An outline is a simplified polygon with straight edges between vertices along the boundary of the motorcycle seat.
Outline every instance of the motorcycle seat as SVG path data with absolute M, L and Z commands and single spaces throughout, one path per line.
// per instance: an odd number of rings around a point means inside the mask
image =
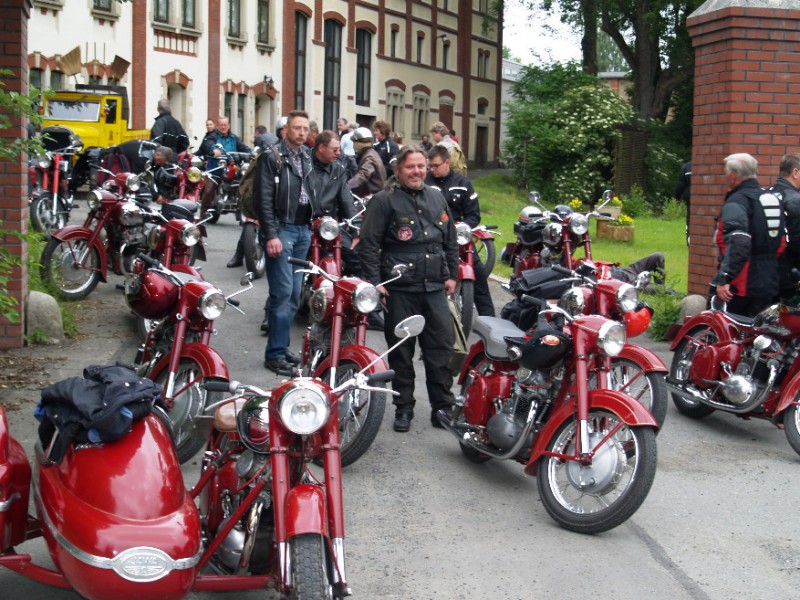
M 513 323 L 507 320 L 495 317 L 483 316 L 478 316 L 473 325 L 473 331 L 484 341 L 486 353 L 489 358 L 500 360 L 508 360 L 508 345 L 504 338 L 509 337 L 524 337 L 526 333 Z
M 755 318 L 747 316 L 740 315 L 728 312 L 725 312 L 726 317 L 732 320 L 738 324 L 748 326 L 752 326 Z
M 236 416 L 246 402 L 246 398 L 237 398 L 236 400 L 220 406 L 214 413 L 214 428 L 221 433 L 235 433 L 237 429 L 236 424 Z

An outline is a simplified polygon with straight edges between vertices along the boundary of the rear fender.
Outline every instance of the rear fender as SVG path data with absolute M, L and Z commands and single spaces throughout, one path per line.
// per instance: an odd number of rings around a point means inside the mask
M 186 358 L 194 360 L 200 367 L 203 374 L 203 379 L 215 379 L 230 380 L 230 376 L 226 363 L 219 353 L 211 347 L 200 343 L 190 343 L 183 346 L 181 354 L 181 358 Z M 170 356 L 168 353 L 153 369 L 148 375 L 148 378 L 154 380 L 163 371 L 169 369 L 169 364 Z
M 739 330 L 737 325 L 725 317 L 719 311 L 707 310 L 692 317 L 685 322 L 673 339 L 670 350 L 674 351 L 683 338 L 694 328 L 702 326 L 713 329 L 720 342 L 731 341 L 737 337 Z
M 0 553 L 25 541 L 26 537 L 27 515 L 30 490 L 31 470 L 25 451 L 19 442 L 9 434 L 7 415 L 0 405 Z
M 61 241 L 66 242 L 81 238 L 90 239 L 94 233 L 94 231 L 86 227 L 78 225 L 69 225 L 51 234 L 52 237 Z M 100 260 L 100 267 L 99 274 L 102 282 L 107 282 L 106 276 L 108 265 L 107 254 L 106 249 L 100 237 L 98 235 L 94 240 L 92 247 L 97 250 Z
M 303 534 L 318 534 L 328 537 L 326 502 L 324 493 L 319 486 L 308 484 L 302 484 L 294 487 L 288 492 L 285 508 L 286 512 L 286 533 L 287 539 Z
M 467 356 L 464 362 L 459 375 L 457 383 L 461 385 L 470 369 L 475 357 L 485 352 L 484 342 L 481 340 L 477 340 L 470 348 Z
M 589 390 L 589 409 L 603 409 L 616 415 L 627 425 L 634 427 L 649 426 L 657 429 L 658 425 L 652 415 L 643 405 L 622 392 L 606 389 Z M 555 413 L 550 416 L 542 431 L 536 436 L 530 458 L 525 468 L 525 474 L 536 477 L 538 470 L 538 460 L 546 450 L 549 443 L 561 426 L 576 414 L 576 408 L 574 402 L 566 402 Z

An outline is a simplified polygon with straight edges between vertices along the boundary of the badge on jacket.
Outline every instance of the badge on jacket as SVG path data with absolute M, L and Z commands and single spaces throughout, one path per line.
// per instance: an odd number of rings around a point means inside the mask
M 398 238 L 402 241 L 408 241 L 413 237 L 413 233 L 410 227 L 401 227 L 397 233 Z
M 446 211 L 443 211 L 440 217 L 440 219 L 441 223 L 445 223 L 449 221 L 448 215 Z

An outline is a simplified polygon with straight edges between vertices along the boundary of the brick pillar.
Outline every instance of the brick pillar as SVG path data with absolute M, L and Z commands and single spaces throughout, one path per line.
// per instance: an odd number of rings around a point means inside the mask
M 687 25 L 695 51 L 695 78 L 691 205 L 691 245 L 689 253 L 688 293 L 707 294 L 709 282 L 717 270 L 717 251 L 713 241 L 714 222 L 719 213 L 727 190 L 723 178 L 723 158 L 735 152 L 751 153 L 759 163 L 759 183 L 770 186 L 777 177 L 780 159 L 786 152 L 798 150 L 800 129 L 800 6 L 796 0 L 709 0 L 689 17 Z
M 28 37 L 27 28 L 32 4 L 31 0 L 0 0 L 0 20 L 3 24 L 2 43 L 0 47 L 0 69 L 11 71 L 11 76 L 3 76 L 5 91 L 27 94 L 28 89 L 27 41 Z M 27 157 L 21 154 L 12 160 L 0 159 L 0 229 L 16 231 L 23 234 L 27 233 L 28 212 L 26 195 Z M 21 317 L 20 323 L 14 324 L 0 317 L 0 348 L 17 348 L 23 346 L 25 305 L 28 273 L 25 264 L 27 260 L 27 244 L 16 237 L 7 235 L 0 238 L 0 243 L 14 255 L 21 257 L 23 264 L 21 268 L 15 269 L 7 286 L 7 292 L 18 301 L 17 309 Z M 27 137 L 27 121 L 14 120 L 8 129 L 0 130 L 0 137 L 9 140 Z

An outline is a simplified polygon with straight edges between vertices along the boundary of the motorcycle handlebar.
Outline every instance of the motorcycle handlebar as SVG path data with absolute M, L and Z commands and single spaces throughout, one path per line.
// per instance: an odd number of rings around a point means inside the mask
M 520 300 L 523 304 L 534 305 L 538 305 L 542 309 L 546 309 L 550 307 L 547 301 L 536 297 L 525 294 L 520 296 Z
M 313 263 L 300 259 L 295 258 L 293 257 L 289 257 L 288 260 L 289 263 L 294 265 L 303 267 L 308 268 L 313 268 Z
M 152 267 L 158 268 L 162 266 L 160 262 L 156 259 L 148 255 L 143 253 L 138 253 L 137 258 L 141 260 L 148 265 Z
M 367 377 L 367 381 L 368 385 L 372 385 L 376 383 L 382 382 L 389 381 L 394 378 L 395 374 L 395 370 L 385 370 L 387 371 L 382 371 L 371 374 Z
M 570 276 L 574 275 L 573 271 L 560 265 L 553 265 L 552 264 L 551 269 L 556 272 L 563 275 Z
M 240 301 L 237 299 L 231 298 L 227 298 L 226 301 L 229 304 L 236 307 L 240 306 Z
M 205 380 L 204 385 L 206 391 L 228 393 L 234 393 L 240 385 L 238 381 L 233 381 Z

